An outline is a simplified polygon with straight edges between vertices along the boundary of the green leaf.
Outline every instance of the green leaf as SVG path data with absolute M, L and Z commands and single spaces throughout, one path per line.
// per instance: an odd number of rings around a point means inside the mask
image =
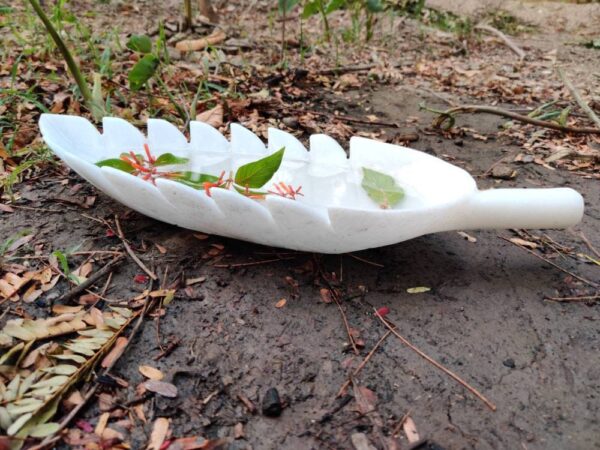
M 393 177 L 374 170 L 363 167 L 363 175 L 362 186 L 369 197 L 384 209 L 392 207 L 400 201 L 404 196 L 404 192 L 402 188 L 397 185 Z
M 132 50 L 144 54 L 149 54 L 152 50 L 152 41 L 148 36 L 144 35 L 132 35 L 126 44 L 127 48 Z
M 94 164 L 100 167 L 109 167 L 129 173 L 135 172 L 135 168 L 125 161 L 121 159 L 113 158 L 112 159 L 108 159 L 100 161 Z
M 29 431 L 29 436 L 37 438 L 43 438 L 51 435 L 55 433 L 60 429 L 60 424 L 53 422 L 48 422 L 50 423 L 45 423 L 37 425 Z
M 280 14 L 284 12 L 287 13 L 291 11 L 299 2 L 299 0 L 278 0 L 278 6 L 279 12 Z
M 278 170 L 281 164 L 285 149 L 286 148 L 281 148 L 280 150 L 268 156 L 257 161 L 246 164 L 240 167 L 236 172 L 234 180 L 237 185 L 243 188 L 260 188 L 268 182 Z
M 432 289 L 431 288 L 422 286 L 418 287 L 409 288 L 407 289 L 407 293 L 414 294 L 416 294 L 428 292 Z
M 571 110 L 571 106 L 568 106 L 562 110 L 560 114 L 556 120 L 558 124 L 564 127 L 566 126 L 569 115 Z
M 155 73 L 159 65 L 159 59 L 155 55 L 147 54 L 136 63 L 129 73 L 128 79 L 130 88 L 135 91 L 141 89 Z
M 61 266 L 63 273 L 68 277 L 70 273 L 70 270 L 68 264 L 67 259 L 64 253 L 59 250 L 57 250 L 52 253 L 52 255 L 56 257 Z
M 188 158 L 177 157 L 171 153 L 164 153 L 157 158 L 153 166 L 159 166 L 179 164 L 184 164 L 190 161 Z
M 328 15 L 333 12 L 340 9 L 345 5 L 346 1 L 347 0 L 330 0 L 325 9 L 325 14 Z
M 306 3 L 302 13 L 302 19 L 306 19 L 318 13 L 319 13 L 319 4 L 318 2 L 323 0 L 313 0 Z
M 381 1 L 382 0 L 367 0 L 366 5 L 367 10 L 374 13 L 383 11 L 384 7 Z
M 239 193 L 244 195 L 251 196 L 249 195 L 256 196 L 264 196 L 268 194 L 268 192 L 266 191 L 262 191 L 244 188 L 234 185 L 234 189 Z
M 183 172 L 174 172 L 169 175 L 169 179 L 171 179 L 174 181 L 182 183 L 195 189 L 204 189 L 204 182 L 210 182 L 215 183 L 219 178 L 219 177 L 212 175 L 188 171 Z

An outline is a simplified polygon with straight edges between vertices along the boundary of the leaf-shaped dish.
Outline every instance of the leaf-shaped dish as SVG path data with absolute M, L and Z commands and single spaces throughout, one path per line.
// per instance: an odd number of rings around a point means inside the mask
M 230 141 L 208 124 L 191 121 L 189 142 L 174 125 L 159 119 L 148 119 L 147 137 L 125 120 L 108 117 L 104 119 L 102 135 L 87 119 L 75 116 L 44 114 L 40 120 L 41 133 L 48 146 L 77 173 L 110 196 L 131 208 L 156 219 L 190 229 L 290 249 L 328 253 L 340 253 L 393 244 L 429 233 L 462 229 L 517 228 L 564 228 L 578 223 L 582 219 L 584 203 L 580 194 L 569 188 L 541 189 L 499 189 L 479 191 L 474 180 L 466 171 L 420 151 L 354 136 L 350 142 L 350 158 L 334 139 L 325 135 L 310 136 L 310 152 L 293 136 L 280 130 L 269 128 L 267 147 L 255 134 L 240 125 L 232 124 Z M 111 167 L 99 167 L 94 164 L 102 159 L 117 158 L 122 152 L 140 151 L 146 142 L 157 156 L 166 152 L 189 159 L 189 170 L 218 175 L 224 170 L 230 171 L 285 147 L 283 162 L 269 183 L 283 182 L 302 186 L 303 196 L 294 200 L 271 194 L 261 200 L 251 199 L 232 190 L 212 189 L 210 196 L 205 192 L 168 179 L 158 179 L 155 184 Z M 390 209 L 383 209 L 371 199 L 361 184 L 365 168 L 382 172 L 392 177 L 404 191 L 404 198 Z

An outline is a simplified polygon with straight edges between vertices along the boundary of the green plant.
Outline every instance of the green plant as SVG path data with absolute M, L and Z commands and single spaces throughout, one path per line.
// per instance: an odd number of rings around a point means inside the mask
M 96 120 L 100 120 L 105 114 L 104 108 L 102 103 L 98 103 L 94 97 L 86 79 L 83 75 L 78 64 L 75 61 L 71 52 L 42 8 L 38 0 L 28 0 L 30 4 L 41 21 L 62 55 L 72 75 L 75 80 L 86 105 Z M 60 8 L 57 10 L 62 11 L 62 6 L 65 1 L 59 0 Z M 59 18 L 63 16 L 59 15 Z

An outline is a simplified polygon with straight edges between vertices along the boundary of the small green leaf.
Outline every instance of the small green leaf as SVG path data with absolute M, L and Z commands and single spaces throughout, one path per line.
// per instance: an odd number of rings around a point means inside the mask
M 157 158 L 153 166 L 159 166 L 179 164 L 184 164 L 190 161 L 188 158 L 177 157 L 171 153 L 164 153 Z
M 281 148 L 280 150 L 268 156 L 257 161 L 246 164 L 240 167 L 236 172 L 234 181 L 239 186 L 243 188 L 260 188 L 268 182 L 278 170 L 281 164 L 285 149 L 286 148 Z
M 268 192 L 266 191 L 262 191 L 250 189 L 243 188 L 236 185 L 233 185 L 234 189 L 239 193 L 248 196 L 264 196 L 268 194 Z
M 304 20 L 318 13 L 319 11 L 319 6 L 318 2 L 323 0 L 313 0 L 306 3 L 301 16 Z
M 204 182 L 209 182 L 213 183 L 217 181 L 219 177 L 212 175 L 188 171 L 183 172 L 174 172 L 170 174 L 168 178 L 191 187 L 195 189 L 204 189 Z
M 130 88 L 135 91 L 141 89 L 155 73 L 159 65 L 159 59 L 155 55 L 147 54 L 137 62 L 131 70 L 128 77 Z
M 144 54 L 149 54 L 152 50 L 152 41 L 148 36 L 144 35 L 132 35 L 126 44 L 127 48 L 132 50 Z
M 384 7 L 381 0 L 367 0 L 366 5 L 366 7 L 368 11 L 373 13 L 380 12 L 384 10 Z
M 60 429 L 60 424 L 53 422 L 48 422 L 50 423 L 45 423 L 37 425 L 29 431 L 29 436 L 37 438 L 43 438 L 51 435 L 55 433 Z
M 362 186 L 369 197 L 384 209 L 392 207 L 400 201 L 404 196 L 404 190 L 397 185 L 393 177 L 374 170 L 363 167 L 363 175 Z
M 346 1 L 347 0 L 330 0 L 325 9 L 325 14 L 328 15 L 333 12 L 340 9 L 345 5 Z
M 569 115 L 571 110 L 571 106 L 568 106 L 562 110 L 560 114 L 556 120 L 558 124 L 564 127 L 566 126 Z
M 422 286 L 418 287 L 409 288 L 407 289 L 407 293 L 414 294 L 416 294 L 428 292 L 432 289 L 431 288 Z
M 70 273 L 70 269 L 69 268 L 67 259 L 64 253 L 59 250 L 57 250 L 52 253 L 52 255 L 56 257 L 61 266 L 63 273 L 68 277 Z
M 125 161 L 121 159 L 114 158 L 112 159 L 108 159 L 100 161 L 95 164 L 99 167 L 111 167 L 115 169 L 129 173 L 135 172 L 135 168 Z

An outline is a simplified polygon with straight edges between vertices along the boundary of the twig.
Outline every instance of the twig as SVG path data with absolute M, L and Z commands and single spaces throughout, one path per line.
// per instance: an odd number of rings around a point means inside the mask
M 339 301 L 337 294 L 331 289 L 332 297 L 337 305 L 342 317 L 348 336 L 354 352 L 357 355 L 359 355 L 359 352 L 353 337 L 351 333 L 348 321 L 344 311 Z
M 391 434 L 392 437 L 396 437 L 400 434 L 400 430 L 406 421 L 409 416 L 412 410 L 408 410 L 403 416 L 394 428 Z
M 586 101 L 582 98 L 579 92 L 576 88 L 568 78 L 561 67 L 557 67 L 556 69 L 559 76 L 571 94 L 573 98 L 581 108 L 596 125 L 596 126 L 600 128 L 600 118 L 596 114 L 590 107 Z
M 378 313 L 374 307 L 375 314 L 384 325 L 400 340 L 407 346 L 421 357 L 452 378 L 472 393 L 493 411 L 496 411 L 496 406 L 478 391 L 457 375 L 427 355 L 407 340 L 407 339 L 400 335 L 392 325 Z
M 114 267 L 122 262 L 123 258 L 122 256 L 117 256 L 116 258 L 109 262 L 83 282 L 77 285 L 71 290 L 60 297 L 54 302 L 58 304 L 63 304 L 82 292 L 86 290 L 94 284 L 101 278 L 113 269 Z
M 156 274 L 149 269 L 147 267 L 135 254 L 127 242 L 121 228 L 119 220 L 117 215 L 115 215 L 115 222 L 117 230 L 117 235 L 121 240 L 127 252 L 132 259 L 152 280 L 156 281 L 158 278 Z
M 600 294 L 596 295 L 589 296 L 569 297 L 545 297 L 546 300 L 554 301 L 559 302 L 585 302 L 594 301 L 600 299 Z
M 308 110 L 296 108 L 285 108 L 288 110 L 300 114 L 310 113 L 311 114 L 332 119 L 336 119 L 345 122 L 364 124 L 368 125 L 381 126 L 393 128 L 400 128 L 398 123 L 382 121 L 373 121 L 366 119 L 355 118 L 343 115 L 339 115 L 312 110 Z M 278 115 L 280 112 L 278 110 Z
M 352 382 L 352 379 L 357 376 L 364 367 L 368 362 L 379 347 L 387 338 L 392 332 L 388 330 L 379 340 L 368 354 L 359 365 L 353 372 L 351 376 L 342 386 L 335 397 L 341 397 Z
M 595 288 L 600 286 L 596 283 L 588 280 L 568 270 L 563 268 L 533 251 L 519 244 L 518 244 L 503 236 L 497 236 L 500 238 L 524 250 L 534 256 L 549 264 L 567 274 Z
M 495 35 L 501 39 L 514 53 L 518 55 L 521 60 L 525 58 L 526 55 L 524 51 L 519 47 L 502 32 L 499 30 L 489 25 L 485 24 L 477 24 L 474 28 L 479 30 L 486 31 Z
M 348 253 L 349 256 L 357 260 L 370 265 L 382 268 L 386 267 L 382 264 L 381 264 L 374 262 L 368 260 L 357 256 L 351 253 Z
M 584 242 L 588 247 L 596 256 L 596 257 L 600 258 L 600 252 L 596 249 L 582 231 L 581 233 L 580 231 L 579 235 Z
M 450 122 L 450 126 L 445 128 L 450 128 L 454 122 L 454 115 L 459 114 L 467 114 L 482 113 L 500 116 L 537 126 L 543 127 L 567 133 L 590 134 L 600 134 L 600 128 L 563 126 L 558 123 L 540 120 L 526 116 L 498 107 L 482 105 L 460 105 L 456 107 L 448 109 L 444 111 L 431 109 L 422 105 L 421 108 L 440 115 L 434 121 L 433 126 L 436 128 L 442 128 L 442 126 L 448 119 Z
M 258 261 L 245 263 L 229 264 L 217 264 L 213 265 L 213 267 L 220 268 L 235 268 L 253 266 L 258 265 L 287 260 L 295 259 L 295 257 L 290 257 L 292 258 L 280 258 Z

